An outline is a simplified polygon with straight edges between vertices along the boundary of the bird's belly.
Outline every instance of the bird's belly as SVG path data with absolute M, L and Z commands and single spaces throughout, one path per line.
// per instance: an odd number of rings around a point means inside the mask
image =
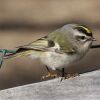
M 54 70 L 58 68 L 58 69 L 64 67 L 66 67 L 74 61 L 78 59 L 79 58 L 78 55 L 74 55 L 68 54 L 70 55 L 66 54 L 59 54 L 55 52 L 45 52 L 41 57 L 41 61 L 46 65 L 52 69 Z

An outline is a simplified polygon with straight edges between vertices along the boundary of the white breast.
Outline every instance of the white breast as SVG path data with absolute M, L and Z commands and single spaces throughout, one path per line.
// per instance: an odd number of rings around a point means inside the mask
M 40 58 L 43 63 L 49 67 L 54 70 L 57 68 L 59 69 L 60 68 L 64 67 L 68 67 L 68 65 L 72 63 L 74 61 L 78 60 L 80 57 L 77 55 L 71 55 L 65 54 L 61 54 L 54 52 L 46 52 L 40 57 L 42 58 Z

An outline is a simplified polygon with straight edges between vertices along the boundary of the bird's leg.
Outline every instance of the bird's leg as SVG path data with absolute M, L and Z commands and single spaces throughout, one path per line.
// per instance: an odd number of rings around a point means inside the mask
M 42 75 L 42 79 L 44 79 L 50 77 L 55 77 L 53 78 L 57 77 L 57 74 L 53 73 L 52 74 L 47 66 L 46 67 L 47 71 L 48 71 L 47 75 L 43 76 Z
M 62 69 L 62 77 L 66 76 L 65 75 L 65 71 L 63 67 Z
M 61 75 L 62 73 L 61 78 L 62 76 L 61 81 L 64 79 L 65 79 L 65 70 L 66 69 L 62 68 Z
M 61 78 L 62 76 L 61 81 L 64 79 L 72 78 L 80 75 L 79 74 L 79 73 L 70 74 L 66 73 L 64 68 L 62 68 L 62 70 L 57 69 L 57 71 L 61 72 Z

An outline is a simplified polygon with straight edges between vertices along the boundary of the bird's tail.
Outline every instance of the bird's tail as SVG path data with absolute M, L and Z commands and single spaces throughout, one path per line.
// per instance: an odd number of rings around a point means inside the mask
M 4 49 L 0 49 L 0 55 L 1 53 L 0 58 L 0 69 L 2 65 L 4 59 L 9 59 L 10 58 L 23 56 L 30 55 L 33 53 L 33 50 L 29 50 L 24 48 L 20 48 L 17 50 L 10 50 Z
M 4 55 L 4 59 L 8 59 L 11 58 L 24 56 L 31 55 L 33 51 L 32 50 L 22 49 L 21 48 L 16 51 L 17 52 L 6 54 Z

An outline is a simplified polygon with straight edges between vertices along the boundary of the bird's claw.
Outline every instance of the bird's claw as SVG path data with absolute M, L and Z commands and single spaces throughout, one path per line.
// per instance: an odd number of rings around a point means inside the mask
M 43 75 L 41 79 L 43 80 L 47 78 L 55 78 L 59 76 L 56 74 L 55 74 L 48 72 L 48 74 L 44 76 Z
M 79 73 L 75 73 L 73 74 L 68 74 L 64 77 L 61 78 L 61 81 L 66 79 L 73 78 L 79 76 Z

